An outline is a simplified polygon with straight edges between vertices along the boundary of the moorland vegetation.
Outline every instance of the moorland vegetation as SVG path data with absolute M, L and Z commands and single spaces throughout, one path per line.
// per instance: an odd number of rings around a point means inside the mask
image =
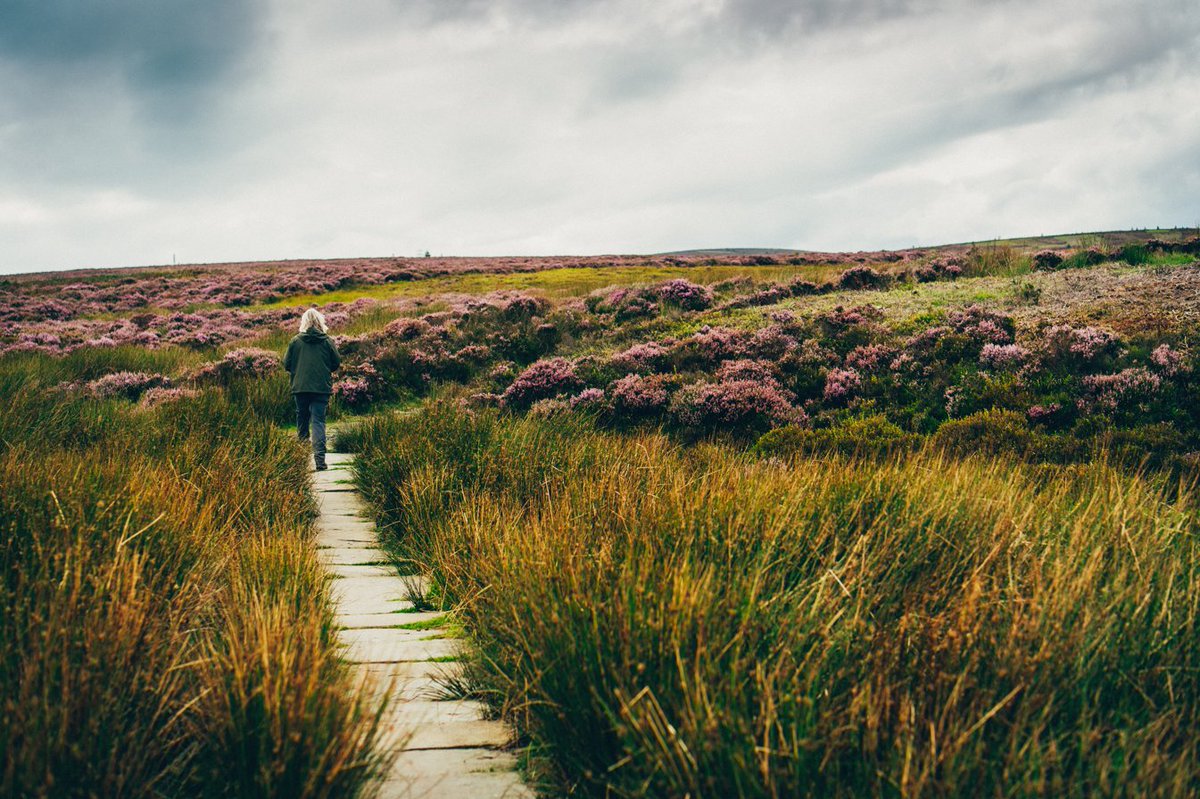
M 1200 778 L 1195 478 L 1200 470 L 1200 238 L 1181 231 L 876 253 L 717 255 L 575 259 L 417 259 L 20 277 L 0 284 L 0 372 L 15 410 L 0 419 L 1 516 L 6 528 L 0 678 L 6 715 L 2 789 L 80 795 L 100 784 L 112 795 L 353 795 L 381 765 L 374 712 L 355 692 L 334 647 L 325 579 L 313 554 L 303 451 L 288 438 L 287 382 L 278 364 L 302 304 L 325 309 L 344 359 L 330 415 L 341 420 L 340 445 L 360 452 L 356 476 L 398 558 L 434 575 L 428 604 L 456 609 L 472 645 L 466 689 L 512 720 L 529 752 L 529 773 L 549 788 L 596 796 L 1187 795 Z

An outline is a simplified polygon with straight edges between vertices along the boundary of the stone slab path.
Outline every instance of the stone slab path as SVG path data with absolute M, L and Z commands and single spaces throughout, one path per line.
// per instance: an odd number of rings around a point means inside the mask
M 329 470 L 314 473 L 314 487 L 320 508 L 317 546 L 327 569 L 335 576 L 333 588 L 340 636 L 346 659 L 357 664 L 381 698 L 389 702 L 384 718 L 386 745 L 399 749 L 394 766 L 380 787 L 378 799 L 533 799 L 534 794 L 518 777 L 515 755 L 510 751 L 511 733 L 501 721 L 485 719 L 483 706 L 474 701 L 441 699 L 443 681 L 454 676 L 459 643 L 441 628 L 413 629 L 436 623 L 445 614 L 415 611 L 410 597 L 425 590 L 421 577 L 401 577 L 380 546 L 365 504 L 351 483 L 352 454 L 328 454 Z

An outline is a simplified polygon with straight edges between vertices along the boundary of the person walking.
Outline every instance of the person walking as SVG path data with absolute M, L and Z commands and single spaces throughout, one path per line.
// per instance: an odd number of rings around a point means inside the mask
M 284 360 L 284 367 L 291 377 L 291 392 L 295 402 L 297 418 L 297 433 L 299 440 L 304 441 L 311 439 L 316 471 L 326 470 L 326 410 L 332 390 L 332 373 L 340 367 L 340 356 L 328 333 L 328 327 L 324 316 L 314 307 L 304 312 L 300 319 L 299 332 L 289 343 Z

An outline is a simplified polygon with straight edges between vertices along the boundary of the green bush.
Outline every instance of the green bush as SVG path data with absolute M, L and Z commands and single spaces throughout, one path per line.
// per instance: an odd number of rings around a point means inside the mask
M 942 423 L 930 440 L 934 446 L 957 456 L 983 455 L 992 456 L 1007 454 L 1019 456 L 1034 461 L 1063 461 L 1073 456 L 1073 444 L 1065 437 L 1048 435 L 1032 429 L 1023 415 L 1014 411 L 990 409 Z
M 920 443 L 920 437 L 903 431 L 880 414 L 867 417 L 848 420 L 837 426 L 815 430 L 794 426 L 783 427 L 769 432 L 759 438 L 753 449 L 754 453 L 762 457 L 788 457 L 796 454 L 830 452 L 852 455 L 878 456 L 888 453 L 914 449 Z

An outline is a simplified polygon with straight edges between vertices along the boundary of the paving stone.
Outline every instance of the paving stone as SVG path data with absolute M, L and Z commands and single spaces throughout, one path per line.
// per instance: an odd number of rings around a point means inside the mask
M 408 750 L 401 753 L 394 762 L 393 771 L 400 775 L 431 777 L 459 774 L 486 774 L 501 771 L 511 771 L 517 767 L 516 755 L 509 751 L 486 748 L 451 748 L 447 749 L 432 749 Z
M 361 577 L 381 577 L 394 579 L 399 577 L 396 567 L 390 563 L 386 564 L 367 565 L 353 564 L 330 564 L 327 568 L 329 572 L 342 579 Z
M 426 679 L 439 681 L 447 675 L 457 674 L 462 666 L 457 662 L 410 661 L 393 663 L 369 663 L 360 665 L 360 670 L 370 679 L 380 682 L 392 682 L 398 685 L 410 680 L 419 680 Z
M 332 580 L 331 588 L 338 612 L 347 615 L 390 613 L 411 608 L 412 604 L 407 600 L 404 585 L 398 578 L 376 577 L 352 577 Z
M 336 546 L 319 548 L 318 554 L 328 566 L 352 565 L 385 562 L 389 559 L 383 550 L 373 547 L 362 546 L 358 547 L 349 547 Z
M 436 696 L 396 703 L 388 707 L 387 718 L 389 723 L 418 725 L 431 724 L 437 725 L 455 722 L 475 722 L 484 720 L 487 709 L 482 703 L 472 700 L 464 700 L 442 701 Z M 507 736 L 507 728 L 501 723 L 501 727 Z
M 328 492 L 317 494 L 318 506 L 322 517 L 332 516 L 336 517 L 369 518 L 369 507 L 354 492 Z
M 338 612 L 335 617 L 337 626 L 345 628 L 394 628 L 409 624 L 427 622 L 442 617 L 444 613 L 437 611 L 426 611 L 424 612 L 397 612 L 349 615 Z M 432 636 L 437 634 L 439 628 L 435 628 L 424 631 L 427 636 Z
M 399 775 L 389 781 L 377 795 L 378 799 L 447 799 L 451 797 L 465 799 L 533 799 L 535 795 L 531 790 L 522 784 L 516 772 L 495 772 L 488 773 L 450 774 L 433 776 Z
M 368 536 L 367 531 L 341 530 L 319 530 L 316 539 L 317 547 L 327 549 L 357 549 L 369 547 L 378 542 Z
M 459 748 L 406 751 L 400 754 L 394 764 L 389 785 L 380 795 L 381 799 L 432 797 L 461 797 L 472 799 L 533 799 L 534 793 L 522 784 L 516 770 L 516 757 L 508 752 L 482 748 Z
M 360 663 L 379 663 L 413 661 L 425 661 L 458 656 L 461 650 L 457 639 L 429 638 L 429 631 L 377 628 L 348 628 L 338 630 L 338 638 L 346 647 L 343 657 L 348 661 Z
M 403 732 L 405 736 L 404 751 L 431 749 L 472 748 L 504 748 L 512 742 L 511 734 L 503 721 L 479 720 L 424 721 L 414 726 L 406 726 L 405 719 L 402 715 L 391 729 L 398 733 Z M 436 704 L 455 704 L 449 702 Z

